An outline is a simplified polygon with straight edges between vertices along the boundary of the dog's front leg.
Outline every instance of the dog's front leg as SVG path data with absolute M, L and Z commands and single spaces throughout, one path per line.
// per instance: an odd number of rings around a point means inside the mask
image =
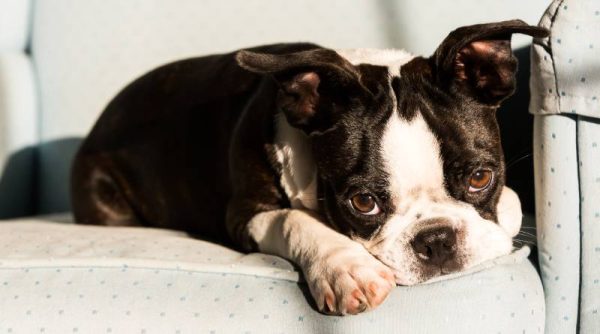
M 258 245 L 260 251 L 281 256 L 291 260 L 298 264 L 302 270 L 318 307 L 322 312 L 336 314 L 355 314 L 374 308 L 383 301 L 395 285 L 394 276 L 391 270 L 375 258 L 360 244 L 333 230 L 321 222 L 318 216 L 308 211 L 293 209 L 283 209 L 259 213 L 250 220 L 248 228 L 250 235 Z

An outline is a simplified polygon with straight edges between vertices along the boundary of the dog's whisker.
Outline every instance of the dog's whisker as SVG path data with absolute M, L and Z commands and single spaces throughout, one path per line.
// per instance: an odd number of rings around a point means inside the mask
M 506 164 L 506 169 L 509 169 L 518 163 L 524 160 L 533 156 L 533 153 L 529 152 L 526 153 L 510 161 Z
M 523 245 L 527 245 L 534 246 L 536 245 L 536 243 L 532 241 L 521 240 L 517 239 L 513 239 L 513 243 L 518 243 Z
M 519 233 L 529 233 L 537 231 L 535 230 L 529 230 L 525 229 L 524 231 L 523 229 L 519 231 L 521 232 Z
M 533 239 L 512 239 L 515 240 L 525 242 L 534 243 L 537 241 Z
M 517 240 L 524 240 L 528 242 L 536 242 L 536 239 L 531 237 L 521 237 Z
M 518 235 L 514 238 L 512 239 L 521 240 L 531 240 L 531 239 L 535 240 L 535 236 L 529 235 L 531 236 L 522 235 Z

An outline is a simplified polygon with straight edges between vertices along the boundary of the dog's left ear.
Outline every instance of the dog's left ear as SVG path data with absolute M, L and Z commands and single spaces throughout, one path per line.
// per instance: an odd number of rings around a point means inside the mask
M 515 86 L 515 73 L 517 69 L 517 61 L 512 52 L 510 41 L 512 33 L 519 33 L 537 37 L 545 37 L 549 33 L 546 29 L 529 25 L 519 19 L 501 22 L 468 26 L 459 28 L 451 32 L 441 44 L 431 58 L 434 66 L 435 79 L 442 85 L 472 97 L 482 103 L 496 106 L 513 93 Z
M 247 51 L 239 51 L 236 56 L 237 63 L 245 69 L 252 72 L 272 77 L 278 85 L 277 106 L 285 115 L 290 124 L 309 133 L 315 130 L 321 130 L 330 126 L 334 117 L 330 101 L 343 90 L 346 94 L 351 96 L 359 93 L 361 87 L 359 74 L 353 66 L 333 50 L 321 48 L 285 54 L 270 54 Z

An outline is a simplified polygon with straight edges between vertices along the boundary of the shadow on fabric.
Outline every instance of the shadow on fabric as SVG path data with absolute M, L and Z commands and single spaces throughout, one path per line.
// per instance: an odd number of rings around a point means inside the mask
M 0 177 L 0 219 L 5 219 L 35 215 L 70 211 L 69 194 L 69 176 L 71 162 L 83 138 L 65 138 L 46 142 L 34 147 L 26 147 L 12 154 L 7 161 Z

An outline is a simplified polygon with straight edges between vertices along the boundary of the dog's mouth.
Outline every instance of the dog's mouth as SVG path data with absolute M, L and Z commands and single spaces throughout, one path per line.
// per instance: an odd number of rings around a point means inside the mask
M 404 270 L 402 270 L 382 261 L 380 257 L 376 257 L 392 270 L 395 276 L 396 284 L 408 286 L 422 283 L 437 277 L 459 272 L 469 268 L 458 260 L 449 260 L 441 264 L 437 265 L 423 264 L 423 263 L 412 265 L 413 269 L 408 273 Z
M 434 278 L 441 276 L 448 275 L 457 272 L 461 270 L 456 270 L 452 271 L 441 267 L 436 269 L 428 270 L 426 275 L 424 275 L 418 280 L 414 280 L 408 279 L 399 272 L 400 271 L 393 270 L 395 276 L 396 284 L 402 286 L 409 286 L 423 283 Z

